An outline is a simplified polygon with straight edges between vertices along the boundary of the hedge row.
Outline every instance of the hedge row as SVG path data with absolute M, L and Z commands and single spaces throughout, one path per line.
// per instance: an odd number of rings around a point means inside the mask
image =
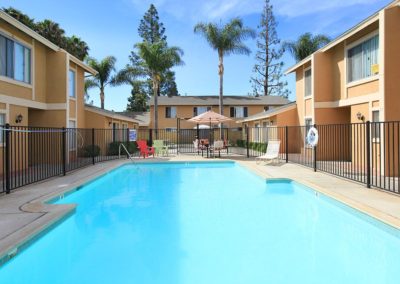
M 267 143 L 253 142 L 249 142 L 249 149 L 261 152 L 263 153 L 266 152 L 267 147 Z M 245 140 L 238 140 L 237 139 L 236 144 L 238 147 L 247 148 L 247 141 Z
M 136 152 L 137 150 L 137 143 L 133 141 L 134 142 L 111 142 L 108 146 L 107 151 L 107 155 L 111 156 L 114 155 L 118 155 L 119 153 L 119 148 L 120 144 L 123 144 L 131 154 Z M 86 145 L 81 151 L 81 155 L 79 156 L 86 157 L 96 157 L 100 155 L 101 150 L 99 146 L 97 145 Z M 127 154 L 122 149 L 121 154 Z

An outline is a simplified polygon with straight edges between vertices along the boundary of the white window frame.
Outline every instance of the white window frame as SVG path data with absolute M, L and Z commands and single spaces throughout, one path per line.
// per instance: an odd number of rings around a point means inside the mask
M 177 117 L 177 107 L 175 106 L 166 106 L 165 111 L 165 118 L 168 119 L 176 119 Z M 171 113 L 170 117 L 167 117 L 167 108 L 170 108 L 171 112 L 169 113 Z M 174 109 L 175 114 L 173 115 L 171 114 L 173 114 L 172 110 Z
M 77 96 L 77 74 L 76 69 L 70 68 L 69 67 L 68 74 L 68 98 L 74 100 L 76 100 Z M 74 88 L 73 90 L 74 96 L 71 96 L 71 85 L 70 87 L 71 71 L 74 75 Z
M 34 57 L 33 46 L 24 42 L 20 39 L 11 34 L 10 34 L 2 29 L 0 29 L 0 35 L 14 42 L 15 43 L 17 43 L 30 51 L 30 67 L 29 65 L 30 78 L 29 83 L 24 81 L 22 81 L 15 79 L 15 73 L 13 78 L 6 76 L 0 75 L 0 80 L 6 82 L 23 86 L 29 88 L 33 88 L 33 80 L 34 76 L 33 71 Z M 15 71 L 15 45 L 14 47 L 13 62 L 14 66 L 13 67 Z
M 212 108 L 208 106 L 197 106 L 197 115 L 198 115 L 202 114 L 206 112 L 210 109 Z M 205 111 L 200 112 L 199 109 L 205 109 Z
M 367 77 L 357 80 L 350 82 L 348 82 L 349 74 L 348 75 L 349 70 L 348 66 L 349 62 L 348 53 L 349 50 L 366 41 L 372 38 L 377 35 L 379 35 L 380 37 L 379 30 L 376 30 L 372 32 L 349 44 L 345 44 L 344 56 L 345 58 L 344 66 L 345 70 L 345 82 L 346 88 L 348 88 L 359 85 L 374 81 L 379 79 L 379 74 L 381 73 L 379 70 L 378 74 Z M 380 61 L 381 46 L 379 46 L 378 51 L 378 63 L 380 67 L 381 65 Z
M 234 118 L 245 118 L 245 106 L 233 106 L 234 110 Z M 239 116 L 237 115 L 237 111 L 238 109 L 242 109 L 241 110 L 243 114 L 243 116 Z
M 312 78 L 313 76 L 313 72 L 311 66 L 309 66 L 303 70 L 304 86 L 304 99 L 308 99 L 312 97 L 313 95 L 313 88 L 312 86 L 313 82 Z M 310 94 L 307 95 L 306 92 L 306 72 L 309 71 L 311 72 L 310 81 Z

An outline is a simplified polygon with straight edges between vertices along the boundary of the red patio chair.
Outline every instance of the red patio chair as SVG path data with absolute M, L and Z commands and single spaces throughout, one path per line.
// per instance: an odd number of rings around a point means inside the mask
M 145 158 L 149 156 L 149 155 L 153 155 L 154 158 L 155 151 L 154 147 L 149 147 L 146 140 L 138 140 L 137 143 L 138 148 L 140 152 L 140 156 L 144 155 L 143 156 L 143 158 Z

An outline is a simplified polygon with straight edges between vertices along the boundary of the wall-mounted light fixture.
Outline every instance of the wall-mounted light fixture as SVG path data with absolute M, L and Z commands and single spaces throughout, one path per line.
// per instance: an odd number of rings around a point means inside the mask
M 15 123 L 21 123 L 23 119 L 23 118 L 22 114 L 19 114 L 16 116 Z
M 359 112 L 355 115 L 357 115 L 357 119 L 364 122 L 365 118 L 363 114 L 360 112 Z

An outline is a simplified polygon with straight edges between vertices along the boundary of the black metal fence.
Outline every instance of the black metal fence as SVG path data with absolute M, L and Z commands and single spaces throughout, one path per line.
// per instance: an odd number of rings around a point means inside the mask
M 161 140 L 168 148 L 168 155 L 185 154 L 200 154 L 194 142 L 198 139 L 208 139 L 211 146 L 214 141 L 223 140 L 227 146 L 220 154 L 225 155 L 251 158 L 263 155 L 266 152 L 269 140 L 279 140 L 281 144 L 278 158 L 283 162 L 290 162 L 300 164 L 318 171 L 322 171 L 394 193 L 400 194 L 400 122 L 366 122 L 366 123 L 319 125 L 315 126 L 319 133 L 319 142 L 316 148 L 307 145 L 306 138 L 309 126 L 265 127 L 258 127 L 198 129 L 151 129 L 137 130 L 137 140 L 146 140 L 149 146 L 156 140 Z M 0 163 L 0 193 L 55 176 L 64 175 L 68 172 L 88 165 L 119 158 L 120 143 L 124 144 L 130 153 L 137 153 L 136 142 L 129 142 L 129 129 L 83 129 L 26 127 L 5 125 L 0 133 L 0 153 L 3 163 Z
M 373 122 L 346 124 L 314 125 L 317 129 L 319 134 L 319 143 L 315 148 L 306 144 L 306 137 L 310 126 L 269 127 L 265 128 L 248 128 L 247 140 L 249 145 L 259 142 L 261 136 L 261 143 L 267 145 L 269 139 L 276 139 L 281 141 L 281 151 L 279 156 L 282 161 L 296 163 L 311 168 L 315 171 L 321 171 L 358 182 L 364 184 L 368 187 L 374 187 L 400 195 L 400 122 L 394 121 L 392 122 Z M 249 151 L 246 157 L 257 156 L 259 151 Z
M 82 167 L 100 162 L 119 158 L 119 146 L 122 142 L 133 153 L 136 149 L 136 144 L 133 142 L 128 142 L 128 130 L 124 129 L 94 129 L 60 128 L 26 127 L 4 125 L 0 137 L 2 145 L 0 152 L 3 163 L 0 163 L 0 171 L 2 183 L 0 187 L 0 192 L 10 192 L 10 190 L 55 176 L 64 175 L 68 172 Z

